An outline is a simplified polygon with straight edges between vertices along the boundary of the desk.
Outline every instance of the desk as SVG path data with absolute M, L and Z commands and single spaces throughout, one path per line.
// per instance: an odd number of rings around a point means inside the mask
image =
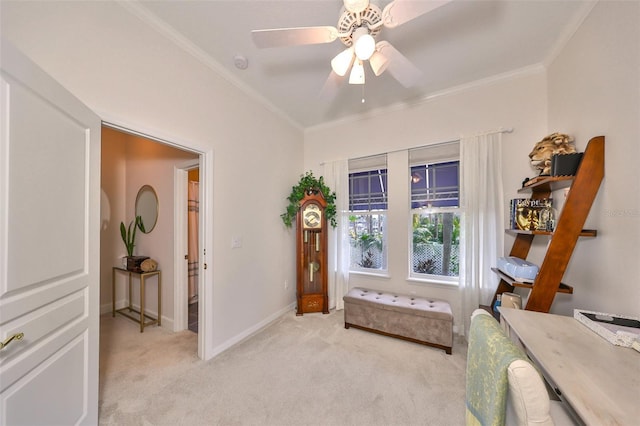
M 640 405 L 638 401 L 640 393 L 640 354 L 633 349 L 612 345 L 572 317 L 506 308 L 500 308 L 502 326 L 507 334 L 515 341 L 520 343 L 534 363 L 538 365 L 546 379 L 564 403 L 587 425 L 638 425 L 640 420 Z
M 161 272 L 158 270 L 150 272 L 138 272 L 130 271 L 124 268 L 118 267 L 113 267 L 112 276 L 112 312 L 113 318 L 118 313 L 140 324 L 140 332 L 144 332 L 144 327 L 154 324 L 161 325 Z M 146 278 L 157 275 L 157 286 L 158 294 L 157 301 L 158 305 L 157 310 L 157 318 L 151 317 L 145 314 L 145 292 Z M 116 310 L 116 272 L 128 273 L 128 287 L 129 293 L 128 306 L 124 308 Z M 140 281 L 140 310 L 135 310 L 132 305 L 132 275 L 138 276 Z M 138 314 L 138 316 L 132 316 L 131 312 Z M 149 320 L 145 322 L 145 318 Z

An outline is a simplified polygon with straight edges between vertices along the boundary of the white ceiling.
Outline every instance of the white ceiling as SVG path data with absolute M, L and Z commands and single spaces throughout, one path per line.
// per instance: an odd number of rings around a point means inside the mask
M 332 100 L 320 99 L 320 92 L 331 71 L 330 60 L 345 48 L 340 39 L 328 44 L 259 49 L 254 46 L 250 30 L 325 25 L 336 26 L 343 0 L 318 0 L 152 1 L 145 1 L 127 4 L 129 9 L 202 58 L 234 83 L 266 101 L 269 105 L 303 128 L 350 117 L 393 105 L 410 104 L 443 91 L 543 65 L 572 34 L 592 5 L 584 1 L 509 0 L 505 1 L 456 0 L 394 29 L 383 28 L 376 40 L 387 40 L 424 73 L 420 84 L 410 89 L 404 88 L 387 72 L 376 78 L 368 68 L 365 86 L 348 85 L 344 78 L 337 95 Z M 234 66 L 234 55 L 242 55 L 248 59 L 248 68 L 242 71 Z M 383 8 L 389 0 L 371 1 Z

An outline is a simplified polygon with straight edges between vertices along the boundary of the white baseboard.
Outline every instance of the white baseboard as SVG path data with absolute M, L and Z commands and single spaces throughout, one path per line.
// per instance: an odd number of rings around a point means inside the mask
M 266 318 L 262 321 L 247 329 L 241 333 L 213 348 L 211 352 L 212 355 L 209 359 L 213 358 L 257 332 L 279 318 L 283 315 L 290 312 L 295 309 L 296 303 L 294 302 Z

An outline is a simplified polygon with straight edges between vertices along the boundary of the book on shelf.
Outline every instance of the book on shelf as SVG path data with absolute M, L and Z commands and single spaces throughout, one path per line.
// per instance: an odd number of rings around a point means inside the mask
M 521 198 L 511 199 L 510 206 L 510 229 L 534 231 L 534 230 L 551 231 L 554 229 L 555 221 L 552 198 L 537 199 Z

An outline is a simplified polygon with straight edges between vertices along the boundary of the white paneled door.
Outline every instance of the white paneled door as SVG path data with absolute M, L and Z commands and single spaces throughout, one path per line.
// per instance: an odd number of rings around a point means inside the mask
M 0 338 L 3 343 L 0 353 L 0 425 L 52 425 L 97 424 L 98 383 L 99 279 L 100 118 L 3 39 L 1 48 L 0 111 Z

